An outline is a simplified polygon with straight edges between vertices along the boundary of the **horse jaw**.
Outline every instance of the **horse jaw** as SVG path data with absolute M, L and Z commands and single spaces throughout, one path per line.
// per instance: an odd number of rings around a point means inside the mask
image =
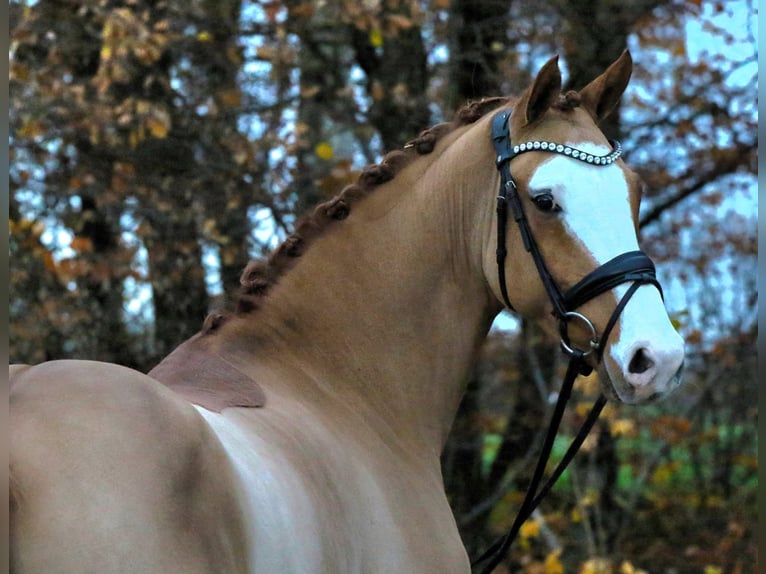
M 622 253 L 638 249 L 628 183 L 624 171 L 619 165 L 599 166 L 588 165 L 564 156 L 555 155 L 540 164 L 529 180 L 529 191 L 533 194 L 538 190 L 551 190 L 562 209 L 560 216 L 565 229 L 576 250 L 583 250 L 596 268 Z M 679 386 L 684 354 L 683 340 L 673 327 L 658 291 L 653 285 L 640 286 L 625 307 L 606 346 L 600 371 L 606 375 L 605 390 L 612 398 L 627 403 L 642 403 L 660 398 Z M 573 142 L 567 144 L 595 155 L 608 153 L 609 147 L 589 142 Z M 615 288 L 612 306 L 600 314 L 608 316 L 630 285 L 624 284 Z M 603 306 L 604 298 L 587 304 L 586 309 Z M 582 277 L 590 270 L 582 269 Z

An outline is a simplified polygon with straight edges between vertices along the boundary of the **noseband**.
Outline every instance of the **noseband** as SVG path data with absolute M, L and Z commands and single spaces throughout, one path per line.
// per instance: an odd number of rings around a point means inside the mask
M 551 274 L 532 233 L 510 168 L 511 160 L 522 153 L 537 151 L 559 154 L 596 166 L 606 166 L 615 162 L 623 152 L 619 142 L 609 140 L 613 150 L 606 155 L 596 156 L 559 143 L 535 141 L 512 145 L 509 120 L 513 111 L 506 108 L 492 118 L 492 139 L 496 155 L 496 164 L 501 180 L 497 203 L 497 245 L 496 254 L 500 287 L 503 299 L 508 308 L 513 310 L 507 291 L 505 272 L 507 226 L 509 209 L 518 226 L 525 249 L 531 254 L 541 280 L 553 307 L 552 313 L 559 323 L 562 351 L 570 358 L 568 367 L 533 476 L 521 507 L 510 530 L 473 562 L 472 567 L 489 560 L 481 573 L 489 574 L 506 555 L 521 526 L 532 513 L 574 457 L 607 402 L 604 394 L 600 395 L 561 461 L 541 489 L 540 484 L 566 404 L 571 394 L 574 381 L 579 374 L 588 375 L 593 369 L 584 359 L 594 351 L 598 360 L 602 358 L 607 339 L 627 303 L 641 285 L 652 284 L 662 293 L 652 260 L 642 251 L 630 251 L 617 256 L 586 275 L 567 291 L 562 291 Z M 600 337 L 591 321 L 576 310 L 585 303 L 623 283 L 632 283 L 615 308 Z M 574 320 L 583 323 L 591 335 L 588 349 L 580 350 L 570 342 L 568 332 L 569 323 Z

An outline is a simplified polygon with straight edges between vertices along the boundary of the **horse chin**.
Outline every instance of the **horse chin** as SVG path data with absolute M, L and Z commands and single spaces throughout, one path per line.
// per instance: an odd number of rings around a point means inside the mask
M 650 385 L 636 387 L 627 382 L 620 371 L 614 376 L 603 362 L 599 365 L 598 372 L 601 382 L 602 391 L 608 399 L 622 404 L 639 405 L 656 403 L 665 399 L 681 386 L 683 378 L 683 363 L 668 381 L 654 382 Z

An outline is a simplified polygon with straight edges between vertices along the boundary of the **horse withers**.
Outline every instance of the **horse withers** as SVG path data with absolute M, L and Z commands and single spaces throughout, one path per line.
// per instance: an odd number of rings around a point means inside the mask
M 604 393 L 616 401 L 639 404 L 665 395 L 679 385 L 684 344 L 671 324 L 652 273 L 625 269 L 624 253 L 646 269 L 645 256 L 636 255 L 640 182 L 596 125 L 615 106 L 627 84 L 632 65 L 627 52 L 582 91 L 561 94 L 561 77 L 555 58 L 546 64 L 520 98 L 494 98 L 467 105 L 452 123 L 436 126 L 361 174 L 360 180 L 315 210 L 265 263 L 247 265 L 236 310 L 208 318 L 200 332 L 180 346 L 148 375 L 116 365 L 85 361 L 57 361 L 11 370 L 11 560 L 13 573 L 127 573 L 468 573 L 469 563 L 444 491 L 439 458 L 479 346 L 504 302 L 557 336 L 601 374 Z M 500 182 L 516 191 L 500 202 L 513 201 L 507 230 L 495 211 Z M 525 145 L 499 161 L 495 146 L 507 137 L 509 147 Z

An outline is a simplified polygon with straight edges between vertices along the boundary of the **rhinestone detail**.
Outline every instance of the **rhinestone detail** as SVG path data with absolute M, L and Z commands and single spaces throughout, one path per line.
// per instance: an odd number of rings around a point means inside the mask
M 528 151 L 541 150 L 548 151 L 568 156 L 583 162 L 598 165 L 609 165 L 615 162 L 622 154 L 622 146 L 618 141 L 610 140 L 612 147 L 612 152 L 602 156 L 597 156 L 581 151 L 569 146 L 552 142 L 536 141 L 527 142 L 513 146 L 513 151 L 514 155 Z

